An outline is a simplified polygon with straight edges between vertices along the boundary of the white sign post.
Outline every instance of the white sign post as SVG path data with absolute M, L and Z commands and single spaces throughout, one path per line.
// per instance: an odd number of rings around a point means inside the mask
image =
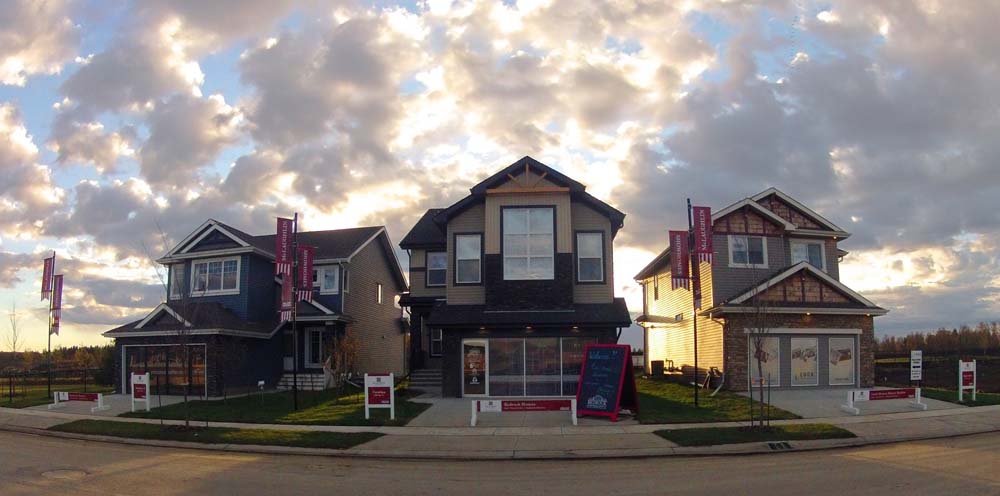
M 922 381 L 922 350 L 911 350 L 910 357 L 910 381 Z
M 968 361 L 959 360 L 959 366 L 958 389 L 958 401 L 963 403 L 963 394 L 965 390 L 969 389 L 971 392 L 972 401 L 976 401 L 976 389 L 977 385 L 976 364 L 976 360 Z
M 144 403 L 145 407 L 145 411 L 150 412 L 149 389 L 150 375 L 148 372 L 144 374 L 131 374 L 131 411 L 136 412 L 136 402 L 139 401 Z
M 394 377 L 392 373 L 384 374 L 368 374 L 366 373 L 364 377 L 365 397 L 365 419 L 370 419 L 370 408 L 390 408 L 390 419 L 395 420 L 394 397 Z

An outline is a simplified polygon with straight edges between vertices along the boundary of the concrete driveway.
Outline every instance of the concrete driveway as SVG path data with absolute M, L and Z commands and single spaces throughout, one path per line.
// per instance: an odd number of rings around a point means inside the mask
M 853 415 L 840 409 L 840 406 L 846 403 L 846 396 L 849 389 L 804 389 L 794 390 L 784 389 L 771 391 L 770 396 L 772 405 L 805 418 L 844 417 Z M 888 400 L 861 402 L 855 404 L 861 411 L 861 415 L 908 412 L 918 410 L 909 406 L 912 400 L 906 399 Z M 967 408 L 960 405 L 922 397 L 922 402 L 928 404 L 928 410 L 937 410 L 959 408 Z M 758 398 L 758 392 L 754 389 L 754 399 Z M 872 388 L 876 389 L 888 389 L 886 388 Z

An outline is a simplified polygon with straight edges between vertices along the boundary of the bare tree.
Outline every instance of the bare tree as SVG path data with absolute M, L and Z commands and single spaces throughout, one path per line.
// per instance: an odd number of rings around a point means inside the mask
M 768 282 L 751 290 L 751 294 L 749 302 L 749 310 L 746 314 L 746 331 L 749 337 L 751 358 L 751 366 L 756 366 L 757 376 L 756 384 L 758 388 L 760 413 L 758 417 L 759 425 L 762 429 L 765 425 L 765 415 L 769 421 L 770 408 L 766 401 L 765 392 L 771 381 L 770 374 L 765 374 L 764 364 L 770 360 L 777 360 L 778 356 L 770 356 L 767 347 L 768 336 L 774 325 L 774 319 L 773 314 L 770 310 L 770 301 L 766 295 L 770 286 Z M 750 416 L 751 427 L 754 425 L 753 411 L 751 407 Z M 753 400 L 753 384 L 751 380 L 750 396 Z M 756 273 L 753 279 L 757 280 Z
M 332 358 L 333 366 L 333 372 L 335 379 L 338 383 L 339 389 L 338 398 L 344 394 L 347 382 L 353 372 L 355 372 L 360 348 L 360 342 L 348 328 L 343 334 L 337 336 L 332 343 L 332 347 L 329 351 Z
M 20 330 L 18 326 L 19 317 L 17 311 L 16 304 L 16 300 L 12 298 L 10 309 L 8 316 L 10 328 L 6 337 L 7 347 L 16 355 L 19 351 L 20 346 L 23 344 L 21 337 Z

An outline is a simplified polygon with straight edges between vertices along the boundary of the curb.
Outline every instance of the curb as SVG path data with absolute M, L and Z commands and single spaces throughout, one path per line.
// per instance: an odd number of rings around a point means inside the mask
M 682 447 L 615 449 L 591 449 L 550 451 L 538 450 L 525 451 L 507 450 L 464 452 L 446 451 L 394 451 L 363 449 L 363 445 L 345 450 L 258 445 L 216 444 L 152 440 L 60 432 L 8 424 L 0 426 L 0 431 L 5 431 L 49 437 L 128 445 L 223 452 L 277 455 L 316 456 L 343 458 L 373 459 L 477 461 L 520 460 L 572 460 L 660 458 L 674 456 L 693 457 L 762 455 L 833 450 L 966 436 L 1000 432 L 1000 427 L 969 432 L 893 438 L 859 438 L 789 442 L 793 448 L 779 451 L 770 450 L 766 443 L 750 443 L 697 447 Z

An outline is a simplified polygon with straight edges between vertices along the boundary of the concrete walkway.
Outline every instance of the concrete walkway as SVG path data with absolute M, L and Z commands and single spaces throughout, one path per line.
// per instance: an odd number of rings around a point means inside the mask
M 95 439 L 126 443 L 236 451 L 392 458 L 498 459 L 596 458 L 767 453 L 772 452 L 765 442 L 692 448 L 678 447 L 652 433 L 657 430 L 745 425 L 737 422 L 706 424 L 627 425 L 606 423 L 600 426 L 522 427 L 377 427 L 246 424 L 215 422 L 192 422 L 199 426 L 338 432 L 378 432 L 386 435 L 371 442 L 343 451 L 277 447 L 223 445 L 206 445 L 99 437 Z M 830 423 L 846 428 L 859 436 L 852 439 L 791 442 L 793 449 L 806 450 L 842 447 L 973 434 L 1000 430 L 1000 405 L 995 406 L 848 417 L 838 417 L 773 421 L 774 425 L 810 423 Z M 86 418 L 127 422 L 160 423 L 156 420 L 71 414 L 64 412 L 0 408 L 0 429 L 86 439 L 96 437 L 57 433 L 43 430 L 59 423 Z M 166 424 L 181 424 L 177 420 Z

